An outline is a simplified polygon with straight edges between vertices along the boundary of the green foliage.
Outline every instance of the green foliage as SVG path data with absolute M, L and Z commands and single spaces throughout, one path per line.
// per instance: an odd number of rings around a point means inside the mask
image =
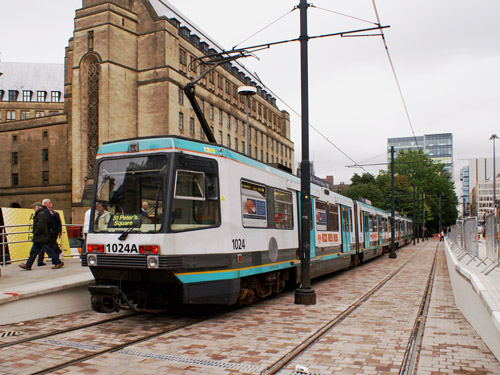
M 400 151 L 395 160 L 395 210 L 409 217 L 413 216 L 413 194 L 415 184 L 415 195 L 419 197 L 419 218 L 421 222 L 422 210 L 422 190 L 425 197 L 425 216 L 426 228 L 437 233 L 439 229 L 439 207 L 441 199 L 442 225 L 446 226 L 454 224 L 458 215 L 457 209 L 458 199 L 455 193 L 455 188 L 451 177 L 445 170 L 442 164 L 436 163 L 421 151 Z M 368 173 L 361 175 L 355 174 L 351 179 L 352 185 L 344 191 L 344 195 L 356 200 L 362 197 L 371 200 L 374 206 L 390 211 L 391 207 L 391 178 L 390 166 L 388 171 L 380 171 L 376 177 Z

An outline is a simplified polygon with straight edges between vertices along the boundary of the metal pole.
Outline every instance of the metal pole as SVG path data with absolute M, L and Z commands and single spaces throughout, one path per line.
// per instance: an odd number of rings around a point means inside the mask
M 246 118 L 247 138 L 247 154 L 250 158 L 251 156 L 251 146 L 250 142 L 251 138 L 250 130 L 249 117 L 249 95 L 246 95 Z
M 425 235 L 425 195 L 423 189 L 422 191 L 422 241 L 424 241 Z
M 493 195 L 493 204 L 494 222 L 493 229 L 494 247 L 494 251 L 498 253 L 497 254 L 497 259 L 500 259 L 500 252 L 497 252 L 497 247 L 498 243 L 497 238 L 497 223 L 496 200 L 496 162 L 495 139 L 498 138 L 496 134 L 492 134 L 490 137 L 490 140 L 493 140 Z
M 439 232 L 441 235 L 442 229 L 442 193 L 439 197 Z
M 397 255 L 395 251 L 395 199 L 394 194 L 395 196 L 394 181 L 394 146 L 391 146 L 391 247 L 389 257 L 393 259 L 397 258 Z
M 419 218 L 420 199 L 420 195 L 417 191 L 416 213 L 416 218 L 415 225 L 416 231 L 415 233 L 417 245 L 420 241 L 419 234 L 420 233 Z
M 295 297 L 295 304 L 311 305 L 316 303 L 316 296 L 315 291 L 311 288 L 310 277 L 310 252 L 311 234 L 310 230 L 311 222 L 310 172 L 309 149 L 309 117 L 308 94 L 308 42 L 309 38 L 307 32 L 307 9 L 309 6 L 305 0 L 300 0 L 299 8 L 300 10 L 300 33 L 301 69 L 301 115 L 302 145 L 301 178 L 301 283 L 300 287 L 296 290 Z
M 413 245 L 415 245 L 415 228 L 416 220 L 415 222 L 416 217 L 415 216 L 416 212 L 415 207 L 415 191 L 416 187 L 414 182 L 413 187 L 413 224 L 412 222 L 413 228 L 413 234 L 412 232 L 413 238 Z

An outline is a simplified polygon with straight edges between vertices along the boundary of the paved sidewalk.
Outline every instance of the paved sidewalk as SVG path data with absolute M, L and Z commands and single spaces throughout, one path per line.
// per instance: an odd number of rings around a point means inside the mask
M 77 301 L 78 295 L 75 291 L 82 292 L 94 279 L 88 267 L 82 267 L 78 258 L 71 259 L 64 259 L 64 267 L 57 269 L 52 269 L 50 263 L 42 267 L 33 266 L 30 271 L 21 269 L 16 263 L 2 267 L 0 279 L 0 324 L 7 324 L 23 320 L 34 319 L 68 312 L 65 300 L 72 304 L 83 305 L 84 301 Z M 86 308 L 90 308 L 90 297 L 80 293 L 82 298 L 86 298 Z M 65 293 L 74 295 L 55 303 L 57 296 L 62 298 Z M 73 312 L 78 310 L 70 308 Z

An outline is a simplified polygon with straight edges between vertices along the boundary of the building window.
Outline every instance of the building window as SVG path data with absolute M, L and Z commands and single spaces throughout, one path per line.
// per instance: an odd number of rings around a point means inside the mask
M 58 113 L 58 111 L 49 111 L 49 115 L 57 115 Z
M 30 115 L 29 111 L 28 111 L 22 110 L 24 111 L 20 111 L 20 118 L 21 120 L 25 119 L 29 119 L 30 117 Z
M 47 162 L 49 158 L 49 156 L 48 149 L 42 149 L 42 162 Z
M 28 102 L 32 100 L 32 96 L 33 92 L 28 90 L 24 90 L 23 93 L 23 101 Z
M 45 102 L 47 93 L 44 91 L 37 91 L 37 101 L 40 102 Z
M 241 124 L 241 131 L 243 136 L 245 135 L 246 123 L 242 121 Z
M 221 89 L 223 88 L 222 83 L 223 79 L 222 76 L 218 75 L 217 78 L 218 84 L 218 88 Z
M 227 147 L 230 148 L 231 148 L 231 138 L 230 134 L 227 134 Z
M 18 153 L 16 152 L 12 152 L 12 165 L 17 165 L 18 163 Z
M 11 101 L 17 101 L 18 96 L 19 92 L 16 90 L 9 90 L 8 93 L 8 100 Z
M 45 130 L 42 132 L 42 136 L 45 137 L 49 136 L 48 135 L 48 131 L 46 130 Z
M 181 47 L 179 50 L 179 63 L 182 65 L 186 65 L 186 55 L 187 57 L 186 51 L 184 51 Z
M 61 93 L 62 92 L 56 91 L 51 91 L 51 101 L 54 102 L 58 102 L 60 101 Z
M 222 140 L 223 136 L 222 131 L 219 131 L 219 144 L 223 145 L 222 144 Z
M 17 135 L 12 135 L 12 141 L 15 142 L 17 141 Z
M 49 184 L 49 172 L 47 171 L 42 171 L 42 184 L 45 185 Z
M 219 125 L 222 125 L 223 121 L 223 113 L 222 109 L 220 109 L 219 114 Z
M 239 119 L 235 118 L 235 131 L 237 134 L 238 130 L 238 120 Z
M 194 134 L 194 118 L 192 117 L 190 117 L 190 133 L 193 134 Z
M 0 101 L 3 101 L 3 99 L 5 92 L 4 90 L 0 90 Z
M 238 140 L 235 136 L 234 142 L 234 146 L 235 146 L 234 148 L 237 152 L 238 150 Z
M 214 116 L 214 107 L 211 103 L 209 112 L 210 120 L 212 120 L 213 122 Z
M 180 86 L 178 89 L 178 101 L 180 105 L 183 105 L 184 103 L 184 93 L 182 88 Z
M 6 120 L 8 121 L 12 121 L 16 120 L 16 112 L 14 111 L 6 111 Z
M 247 153 L 246 146 L 244 141 L 241 142 L 242 153 L 245 154 Z
M 182 130 L 183 130 L 183 124 L 184 120 L 183 122 L 184 117 L 182 112 L 179 112 L 179 129 Z
M 203 99 L 200 99 L 200 108 L 202 113 L 204 113 L 204 103 L 205 103 Z
M 35 117 L 44 117 L 44 112 L 42 111 L 36 111 L 35 113 Z
M 13 173 L 12 176 L 11 181 L 12 179 L 12 186 L 18 186 L 19 184 L 18 174 L 17 173 Z
M 200 124 L 200 138 L 203 139 L 205 138 L 205 133 L 203 128 Z
M 231 117 L 228 113 L 227 118 L 227 128 L 230 129 L 231 127 Z

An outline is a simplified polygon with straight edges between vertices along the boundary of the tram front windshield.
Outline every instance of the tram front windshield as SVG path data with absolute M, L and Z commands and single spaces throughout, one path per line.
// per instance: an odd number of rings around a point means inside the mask
M 96 204 L 94 218 L 92 225 L 94 232 L 122 232 L 129 231 L 141 233 L 159 232 L 162 228 L 163 216 L 163 198 L 164 187 L 167 180 L 168 158 L 165 154 L 147 156 L 124 158 L 109 160 L 103 160 L 98 167 L 98 176 L 96 184 Z

